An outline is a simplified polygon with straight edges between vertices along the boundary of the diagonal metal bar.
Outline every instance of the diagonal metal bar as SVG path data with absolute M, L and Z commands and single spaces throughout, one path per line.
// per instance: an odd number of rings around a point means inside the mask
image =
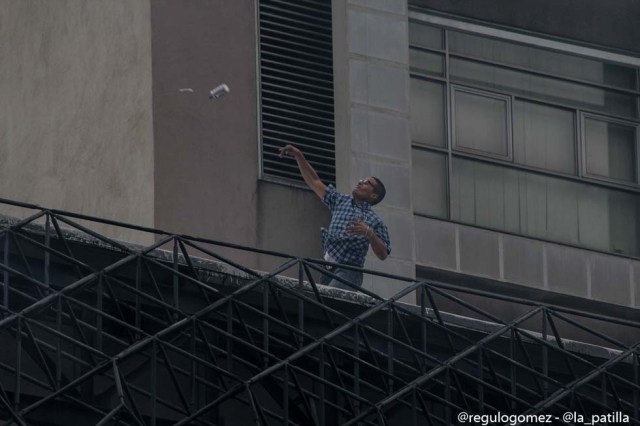
M 45 210 L 43 210 L 39 207 L 35 207 L 41 211 L 39 211 L 28 217 L 18 221 L 11 225 L 5 227 L 0 231 L 0 235 L 2 235 L 6 232 L 12 230 L 16 230 L 21 228 L 35 221 L 44 216 L 48 212 Z M 11 204 L 4 201 L 6 200 L 0 199 L 0 203 L 5 204 Z
M 519 317 L 511 324 L 502 327 L 480 340 L 477 344 L 467 348 L 451 357 L 441 365 L 433 369 L 426 374 L 414 380 L 402 388 L 394 394 L 376 404 L 376 407 L 381 407 L 410 392 L 413 388 L 422 384 L 441 372 L 449 369 L 452 364 L 461 359 L 474 352 L 479 348 L 484 346 L 489 342 L 509 331 L 516 324 L 526 320 L 542 309 L 537 308 Z M 364 416 L 370 414 L 372 410 L 368 410 L 355 419 L 360 419 Z
M 26 271 L 29 277 L 35 279 L 35 276 L 29 263 L 25 255 L 21 245 L 15 233 L 10 231 L 6 234 L 5 238 L 8 238 L 10 236 L 13 241 L 13 245 L 17 248 L 20 258 L 25 266 Z M 44 297 L 44 293 L 40 286 L 34 286 L 41 298 Z
M 73 253 L 60 227 L 57 219 L 55 214 L 50 214 L 51 218 L 54 229 L 58 238 L 62 243 L 68 257 L 75 259 L 76 258 Z M 79 279 L 83 274 L 79 267 L 76 265 L 75 270 L 78 275 Z
M 617 364 L 630 356 L 636 354 L 640 347 L 640 343 L 637 343 L 630 348 L 624 351 L 593 370 L 587 374 L 563 386 L 563 389 L 560 389 L 551 395 L 546 399 L 539 402 L 530 410 L 523 414 L 535 414 L 557 402 L 572 392 L 581 385 L 588 382 L 592 379 L 608 369 L 608 368 Z

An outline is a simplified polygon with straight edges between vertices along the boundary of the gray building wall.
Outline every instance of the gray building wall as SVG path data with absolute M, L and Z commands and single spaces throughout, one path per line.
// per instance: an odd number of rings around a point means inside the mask
M 391 255 L 384 261 L 379 261 L 370 249 L 365 268 L 407 277 L 415 276 L 415 262 L 413 232 L 413 212 L 411 196 L 411 143 L 409 129 L 408 19 L 407 5 L 405 1 L 373 1 L 350 0 L 334 2 L 334 62 L 335 76 L 337 185 L 340 192 L 349 192 L 360 178 L 376 176 L 386 184 L 387 196 L 382 203 L 374 208 L 388 226 L 392 245 Z M 367 276 L 362 286 L 385 297 L 392 296 L 403 288 L 407 283 L 384 278 Z M 403 299 L 411 303 L 416 299 L 412 295 Z
M 549 291 L 546 301 L 560 303 L 562 298 L 552 295 L 568 295 L 630 307 L 639 308 L 640 260 L 571 247 L 564 245 L 527 238 L 424 217 L 415 217 L 416 265 L 513 284 L 516 291 L 521 286 L 532 289 Z M 429 279 L 429 273 L 421 275 Z M 508 287 L 501 287 L 508 292 Z
M 475 281 L 461 278 L 468 285 L 481 287 L 485 279 L 508 284 L 499 287 L 501 292 L 535 297 L 551 303 L 565 304 L 566 296 L 575 296 L 583 301 L 574 306 L 589 309 L 591 300 L 638 309 L 638 268 L 640 263 L 637 259 L 599 252 L 497 232 L 425 217 L 415 217 L 416 266 L 422 268 L 421 278 L 438 277 L 436 270 L 456 272 L 462 277 L 473 276 L 479 279 Z M 634 18 L 640 11 L 640 2 L 629 0 L 609 4 L 597 1 L 570 1 L 564 2 L 519 0 L 515 1 L 465 1 L 449 2 L 437 0 L 411 0 L 412 5 L 424 7 L 420 11 L 450 18 L 519 31 L 533 32 L 548 37 L 560 37 L 637 57 L 640 34 Z M 522 288 L 545 291 L 544 297 L 535 292 L 522 292 Z
M 260 180 L 256 2 L 251 0 L 177 2 L 168 0 L 95 2 L 0 0 L 0 54 L 7 59 L 0 62 L 0 189 L 5 197 L 237 244 L 291 253 L 303 257 L 321 257 L 319 227 L 328 224 L 329 213 L 310 190 Z M 625 306 L 638 307 L 639 261 L 413 215 L 411 145 L 409 126 L 408 8 L 405 0 L 333 0 L 337 184 L 340 191 L 349 192 L 358 179 L 374 174 L 385 182 L 389 195 L 376 209 L 389 226 L 393 254 L 383 263 L 370 253 L 365 267 L 403 276 L 415 276 L 415 266 L 440 269 Z M 517 13 L 511 22 L 501 11 L 489 15 L 467 2 L 442 3 L 424 0 L 422 5 L 466 18 L 489 19 L 504 25 L 520 23 Z M 367 278 L 364 286 L 388 298 L 406 284 L 387 279 Z M 245 255 L 237 259 L 266 270 L 280 263 L 277 258 Z M 231 94 L 213 103 L 207 99 L 209 89 L 224 81 L 231 87 Z M 598 39 L 624 49 L 629 48 L 616 28 L 611 38 Z M 622 20 L 622 25 L 632 37 L 635 30 Z M 553 22 L 542 28 L 553 35 Z M 136 242 L 137 235 L 117 235 Z M 571 33 L 577 37 L 582 22 Z M 180 91 L 181 87 L 194 89 L 194 93 Z M 539 29 L 531 20 L 528 30 Z
M 0 147 L 0 197 L 147 226 L 153 225 L 153 142 L 151 84 L 151 34 L 148 1 L 115 0 L 106 2 L 81 2 L 69 0 L 0 0 Z M 118 232 L 116 237 L 136 241 L 147 237 L 128 232 Z M 25 213 L 3 208 L 3 213 L 21 215 Z
M 310 191 L 292 186 L 282 186 L 259 180 L 259 136 L 256 2 L 252 0 L 222 1 L 198 0 L 179 2 L 168 0 L 153 0 L 151 6 L 151 21 L 153 36 L 153 73 L 155 160 L 155 224 L 159 229 L 243 245 L 313 257 L 321 256 L 319 230 L 327 218 L 326 210 Z M 256 256 L 226 251 L 232 258 L 266 270 L 278 264 L 278 260 L 267 256 Z M 208 101 L 208 91 L 224 81 L 230 88 L 230 94 L 215 101 Z M 179 88 L 191 88 L 195 93 L 179 92 Z
M 377 209 L 389 225 L 394 251 L 388 261 L 380 262 L 370 253 L 366 267 L 412 277 L 415 267 L 426 267 L 513 284 L 514 292 L 523 287 L 549 292 L 548 302 L 563 303 L 564 296 L 576 296 L 584 300 L 583 308 L 592 300 L 636 308 L 638 260 L 461 225 L 445 221 L 413 216 L 413 202 L 411 198 L 411 137 L 409 133 L 407 1 L 374 1 L 344 0 L 334 2 L 334 16 L 337 130 L 336 142 L 339 189 L 346 191 L 362 176 L 377 175 L 385 181 L 390 195 Z M 449 2 L 425 0 L 416 2 L 437 13 L 457 14 L 450 18 L 487 20 L 497 25 L 539 32 L 546 35 L 568 37 L 587 44 L 598 44 L 628 51 L 638 47 L 627 39 L 637 34 L 637 28 L 624 14 L 626 10 L 634 10 L 638 3 L 626 2 L 611 8 L 601 2 L 572 2 L 560 6 L 551 2 L 483 2 L 471 1 Z M 365 281 L 365 286 L 385 296 L 391 296 L 405 284 L 386 279 Z M 615 21 L 625 30 L 612 29 L 606 23 Z M 604 15 L 603 21 L 594 20 L 599 13 Z M 510 292 L 508 285 L 500 290 Z

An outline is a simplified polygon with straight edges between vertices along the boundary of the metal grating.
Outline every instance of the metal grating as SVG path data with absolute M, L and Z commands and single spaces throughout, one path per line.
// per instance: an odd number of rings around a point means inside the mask
M 261 0 L 259 5 L 262 140 L 262 165 L 263 175 L 303 182 L 294 160 L 278 158 L 278 149 L 289 142 L 301 149 L 322 180 L 327 183 L 335 183 L 334 117 L 331 0 Z
M 22 204 L 31 210 L 24 219 L 0 222 L 0 424 L 27 426 L 108 425 L 134 426 L 192 425 L 243 426 L 369 425 L 374 426 L 472 424 L 474 420 L 455 422 L 465 414 L 502 415 L 501 419 L 474 422 L 509 425 L 542 423 L 550 416 L 550 424 L 606 424 L 601 418 L 615 412 L 624 424 L 640 425 L 640 322 L 622 320 L 453 286 L 364 271 L 405 288 L 387 300 L 365 290 L 358 294 L 316 285 L 318 274 L 327 274 L 322 262 L 150 229 Z M 154 234 L 156 242 L 146 247 L 120 243 L 92 229 L 102 224 Z M 232 248 L 243 254 L 251 252 L 279 258 L 279 266 L 265 274 L 233 261 Z M 522 313 L 499 318 L 458 297 L 461 293 L 522 308 Z M 480 317 L 479 324 L 445 312 L 452 304 Z M 624 329 L 625 341 L 606 335 L 611 326 Z M 417 292 L 417 307 L 397 302 Z M 577 332 L 591 342 L 588 346 L 571 339 Z M 298 278 L 282 278 L 284 271 Z M 540 332 L 529 330 L 538 323 Z M 542 420 L 525 420 L 542 415 Z

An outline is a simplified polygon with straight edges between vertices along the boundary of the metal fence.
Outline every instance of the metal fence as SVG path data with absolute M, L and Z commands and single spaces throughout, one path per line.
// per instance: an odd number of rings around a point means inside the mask
M 448 283 L 424 282 L 362 269 L 363 273 L 406 284 L 403 290 L 388 300 L 360 288 L 357 294 L 317 285 L 319 276 L 329 274 L 324 262 L 182 235 L 3 200 L 3 204 L 32 210 L 24 219 L 4 222 L 0 227 L 0 279 L 2 286 L 0 333 L 0 420 L 6 425 L 122 425 L 432 425 L 470 424 L 492 418 L 496 424 L 528 424 L 532 415 L 548 416 L 554 424 L 582 424 L 598 416 L 615 415 L 631 424 L 640 424 L 638 364 L 639 360 L 640 323 L 466 289 Z M 145 247 L 119 242 L 93 230 L 91 224 L 106 225 L 152 235 L 155 242 Z M 253 253 L 279 260 L 279 266 L 268 272 L 257 271 L 234 260 L 233 253 Z M 477 307 L 465 295 L 520 307 L 517 316 L 507 318 Z M 591 345 L 566 338 L 571 329 L 589 337 Z M 614 325 L 629 339 L 614 338 L 605 331 Z M 408 294 L 416 294 L 416 306 L 398 302 Z M 469 313 L 468 317 L 449 314 L 451 306 Z

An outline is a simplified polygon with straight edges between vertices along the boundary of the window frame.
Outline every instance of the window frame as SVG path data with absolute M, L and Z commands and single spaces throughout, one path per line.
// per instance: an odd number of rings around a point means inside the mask
M 444 112 L 446 121 L 444 148 L 412 140 L 412 150 L 424 150 L 446 155 L 446 172 L 448 212 L 445 217 L 415 212 L 416 216 L 429 217 L 507 233 L 511 232 L 480 224 L 461 222 L 452 219 L 452 197 L 451 193 L 452 163 L 455 158 L 465 158 L 480 162 L 502 166 L 516 170 L 532 172 L 544 176 L 555 177 L 604 189 L 618 190 L 637 196 L 640 203 L 640 58 L 626 56 L 618 53 L 599 50 L 562 41 L 548 39 L 541 35 L 525 34 L 428 14 L 409 9 L 409 20 L 418 24 L 424 24 L 440 29 L 444 37 L 443 49 L 423 48 L 422 49 L 445 55 L 445 75 L 441 76 L 423 73 L 409 67 L 409 77 L 445 84 Z M 635 74 L 635 89 L 627 89 L 562 75 L 553 75 L 530 68 L 495 62 L 494 66 L 529 74 L 540 75 L 559 80 L 630 95 L 633 117 L 611 114 L 570 101 L 545 100 L 534 95 L 511 93 L 506 90 L 495 90 L 472 83 L 452 81 L 450 60 L 456 58 L 474 60 L 473 57 L 451 52 L 449 44 L 450 31 L 463 32 L 480 37 L 497 39 L 522 45 L 552 50 L 567 55 L 582 57 L 634 68 Z M 573 112 L 573 158 L 575 171 L 571 174 L 516 162 L 513 130 L 514 110 L 517 101 L 530 102 Z M 461 90 L 499 98 L 509 98 L 508 142 L 509 156 L 496 155 L 455 145 L 455 119 L 454 90 Z M 636 179 L 633 183 L 586 174 L 586 144 L 584 122 L 586 116 L 635 128 L 635 165 Z M 614 252 L 605 247 L 597 249 L 548 238 L 530 237 L 536 239 L 634 258 L 640 255 Z M 413 44 L 409 39 L 409 48 L 422 47 Z M 479 62 L 490 64 L 484 60 Z
M 640 163 L 639 142 L 640 124 L 635 122 L 617 118 L 613 118 L 589 112 L 579 111 L 580 131 L 582 136 L 579 140 L 580 144 L 580 159 L 579 163 L 580 169 L 580 176 L 588 181 L 595 182 L 601 181 L 626 186 L 637 189 L 640 187 Z M 634 129 L 634 140 L 633 142 L 635 166 L 634 171 L 634 181 L 632 182 L 589 173 L 587 169 L 587 151 L 586 128 L 586 120 L 590 120 L 598 121 L 630 127 Z
M 466 152 L 498 159 L 505 161 L 513 162 L 513 133 L 512 96 L 502 94 L 494 92 L 470 88 L 458 84 L 450 83 L 450 112 L 452 125 L 451 130 L 451 145 L 453 150 L 458 151 Z M 465 93 L 482 97 L 499 100 L 505 102 L 506 145 L 507 151 L 507 155 L 502 155 L 458 145 L 456 131 L 456 99 L 455 94 L 458 92 Z

